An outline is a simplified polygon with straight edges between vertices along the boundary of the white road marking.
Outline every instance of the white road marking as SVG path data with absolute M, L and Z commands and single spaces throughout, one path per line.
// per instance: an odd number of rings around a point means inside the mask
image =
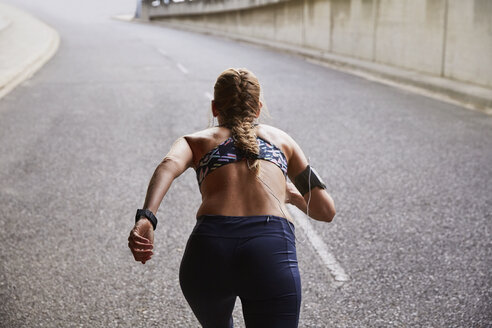
M 167 52 L 161 48 L 160 49 L 159 47 L 158 52 L 164 56 L 167 56 Z
M 333 254 L 330 253 L 326 244 L 322 240 L 313 227 L 309 221 L 310 219 L 301 211 L 294 206 L 289 205 L 289 209 L 293 216 L 294 216 L 295 222 L 304 232 L 307 237 L 307 239 L 311 244 L 320 257 L 322 262 L 328 269 L 336 282 L 345 282 L 350 280 L 350 277 L 341 266 L 336 259 Z
M 206 98 L 210 100 L 210 101 L 214 99 L 213 98 L 212 94 L 208 93 L 210 92 L 205 92 L 204 94 Z
M 131 21 L 135 18 L 134 14 L 123 14 L 121 15 L 117 15 L 110 17 L 117 20 L 126 21 Z
M 178 63 L 176 64 L 179 69 L 185 74 L 188 74 L 188 70 L 180 63 Z

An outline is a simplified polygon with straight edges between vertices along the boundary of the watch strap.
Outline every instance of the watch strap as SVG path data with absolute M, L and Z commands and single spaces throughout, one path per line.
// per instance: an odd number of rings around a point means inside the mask
M 158 221 L 154 214 L 148 209 L 137 209 L 136 215 L 135 218 L 135 223 L 136 223 L 143 217 L 147 218 L 152 224 L 154 230 L 156 229 L 157 223 Z

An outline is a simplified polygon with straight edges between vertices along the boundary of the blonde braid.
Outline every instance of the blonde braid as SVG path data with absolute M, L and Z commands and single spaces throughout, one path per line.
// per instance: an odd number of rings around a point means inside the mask
M 259 149 L 254 128 L 254 121 L 259 110 L 259 105 L 260 87 L 256 77 L 252 73 L 245 69 L 230 69 L 223 72 L 217 80 L 214 90 L 214 100 L 218 110 L 224 120 L 224 125 L 230 128 L 237 148 L 243 152 L 244 156 L 247 160 L 249 169 L 257 176 L 260 169 L 260 162 L 257 157 L 259 154 Z

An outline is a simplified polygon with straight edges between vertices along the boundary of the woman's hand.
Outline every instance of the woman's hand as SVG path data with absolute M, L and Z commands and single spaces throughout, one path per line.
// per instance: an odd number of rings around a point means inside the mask
M 331 222 L 336 213 L 336 212 L 333 200 L 329 194 L 323 189 L 315 188 L 303 197 L 292 182 L 287 181 L 286 186 L 286 198 L 285 202 L 294 205 L 306 214 L 308 214 L 313 219 L 326 222 Z M 307 198 L 312 198 L 309 207 L 309 213 L 308 210 Z
M 152 252 L 154 240 L 154 232 L 152 224 L 147 218 L 143 218 L 138 221 L 137 222 L 131 231 L 128 240 L 128 245 L 136 261 L 140 261 L 143 265 L 147 261 L 151 259 L 153 252 Z
M 306 208 L 306 204 L 305 200 L 293 183 L 287 180 L 286 185 L 286 198 L 285 202 L 293 205 L 305 212 Z

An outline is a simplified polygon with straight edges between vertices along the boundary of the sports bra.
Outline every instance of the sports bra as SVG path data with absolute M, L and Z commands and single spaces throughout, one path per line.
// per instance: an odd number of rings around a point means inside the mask
M 198 182 L 200 186 L 204 178 L 213 171 L 222 166 L 232 163 L 238 162 L 246 158 L 242 153 L 242 152 L 235 147 L 233 138 L 230 137 L 210 151 L 201 158 L 196 169 L 196 174 Z M 271 143 L 257 136 L 257 142 L 259 146 L 259 154 L 257 158 L 271 162 L 278 166 L 282 171 L 285 177 L 287 174 L 287 160 L 283 152 L 277 147 Z

